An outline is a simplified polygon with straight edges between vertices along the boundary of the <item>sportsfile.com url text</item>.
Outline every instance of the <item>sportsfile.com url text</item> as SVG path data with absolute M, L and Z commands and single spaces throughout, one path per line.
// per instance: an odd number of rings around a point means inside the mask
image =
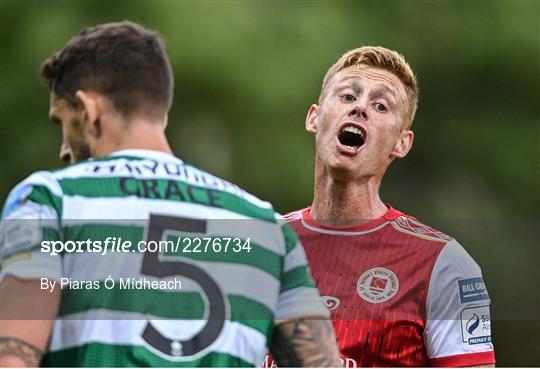
M 58 241 L 41 241 L 41 252 L 56 255 L 66 253 L 99 253 L 103 255 L 110 253 L 146 252 L 169 253 L 175 254 L 180 253 L 224 253 L 231 252 L 235 253 L 251 251 L 250 238 L 245 239 L 226 237 L 178 237 L 176 241 L 166 240 L 155 241 L 153 240 L 148 241 L 142 240 L 135 244 L 129 240 L 124 240 L 120 237 L 107 237 L 104 241 L 96 240 Z

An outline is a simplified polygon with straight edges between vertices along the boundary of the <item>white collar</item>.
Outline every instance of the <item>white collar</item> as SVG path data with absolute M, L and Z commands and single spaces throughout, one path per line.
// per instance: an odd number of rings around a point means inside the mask
M 139 149 L 126 149 L 111 153 L 107 156 L 131 156 L 158 160 L 169 161 L 173 160 L 181 164 L 184 162 L 181 159 L 171 154 L 165 152 L 153 150 Z

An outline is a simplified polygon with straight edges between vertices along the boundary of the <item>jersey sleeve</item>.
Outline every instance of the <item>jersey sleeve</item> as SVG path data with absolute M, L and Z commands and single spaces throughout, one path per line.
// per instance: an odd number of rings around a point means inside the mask
M 58 241 L 60 237 L 60 224 L 62 204 L 61 188 L 50 172 L 37 172 L 32 175 L 16 186 L 9 194 L 3 209 L 0 227 L 0 281 L 9 275 L 23 279 L 34 279 L 45 278 L 59 280 L 61 276 L 61 270 L 60 255 L 52 255 L 48 253 L 41 252 L 41 241 Z
M 456 367 L 491 364 L 495 363 L 494 350 L 491 340 L 490 311 L 490 299 L 481 272 L 480 268 L 457 241 L 452 240 L 443 247 L 435 263 L 430 279 L 426 309 L 427 317 L 424 339 L 431 366 L 448 367 Z
M 282 230 L 285 238 L 286 252 L 284 259 L 281 282 L 281 286 L 275 318 L 276 324 L 292 319 L 309 316 L 315 317 L 329 318 L 329 311 L 321 302 L 319 293 L 312 280 L 304 249 L 293 230 L 287 224 L 282 224 Z

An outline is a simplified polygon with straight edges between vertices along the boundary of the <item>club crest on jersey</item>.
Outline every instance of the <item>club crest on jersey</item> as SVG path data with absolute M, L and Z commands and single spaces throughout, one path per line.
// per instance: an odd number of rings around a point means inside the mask
M 340 301 L 338 298 L 331 296 L 321 296 L 320 298 L 322 303 L 327 309 L 332 310 L 337 309 L 340 303 Z
M 397 275 L 390 270 L 382 267 L 375 267 L 364 272 L 359 278 L 357 282 L 357 293 L 365 301 L 376 304 L 384 302 L 389 300 L 396 295 L 399 290 L 399 281 Z

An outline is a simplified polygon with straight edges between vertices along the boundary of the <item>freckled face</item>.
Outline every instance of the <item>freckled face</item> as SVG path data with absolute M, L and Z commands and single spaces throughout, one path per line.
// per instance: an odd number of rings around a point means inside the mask
M 400 80 L 390 72 L 378 68 L 362 67 L 349 67 L 336 74 L 325 90 L 322 101 L 315 114 L 308 116 L 307 129 L 315 134 L 317 157 L 325 167 L 335 171 L 345 172 L 348 176 L 359 177 L 383 174 L 393 158 L 393 152 L 405 128 L 406 104 L 407 100 L 405 88 Z

